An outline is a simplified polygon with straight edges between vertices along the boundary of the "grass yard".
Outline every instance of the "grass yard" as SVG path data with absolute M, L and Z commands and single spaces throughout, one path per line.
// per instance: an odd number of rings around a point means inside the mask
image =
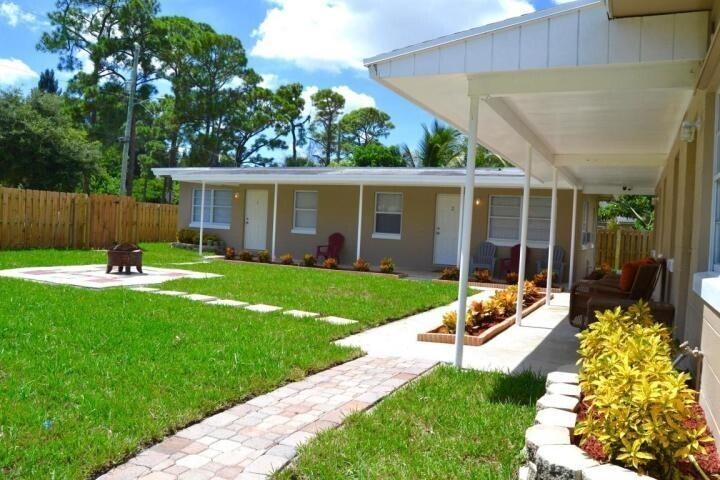
M 275 475 L 277 480 L 322 479 L 441 479 L 462 478 L 482 480 L 511 479 L 520 465 L 525 429 L 532 424 L 535 414 L 535 403 L 544 391 L 543 381 L 531 374 L 515 376 L 473 371 L 458 371 L 450 367 L 442 367 L 383 400 L 373 411 L 351 415 L 341 429 L 326 431 L 301 449 L 296 465 Z
M 420 281 L 336 271 L 332 272 L 320 269 L 287 267 L 274 265 L 222 262 L 183 267 L 199 271 L 221 274 L 221 278 L 205 279 L 182 279 L 163 284 L 165 288 L 204 294 L 254 303 L 262 303 L 280 306 L 286 309 L 297 309 L 348 318 L 359 321 L 365 326 L 375 325 L 452 302 L 457 296 L 457 286 L 427 281 Z

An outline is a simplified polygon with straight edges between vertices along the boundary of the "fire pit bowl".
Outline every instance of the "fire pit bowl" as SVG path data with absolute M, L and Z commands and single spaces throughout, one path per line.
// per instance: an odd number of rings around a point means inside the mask
M 135 267 L 139 273 L 142 273 L 142 251 L 137 245 L 130 243 L 122 243 L 113 247 L 107 251 L 107 258 L 108 256 L 106 273 L 111 273 L 114 267 L 119 267 L 118 273 L 131 273 L 131 267 Z

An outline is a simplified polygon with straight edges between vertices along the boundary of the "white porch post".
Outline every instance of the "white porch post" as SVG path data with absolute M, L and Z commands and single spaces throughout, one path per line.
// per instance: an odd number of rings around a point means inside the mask
M 464 340 L 465 318 L 467 306 L 467 294 L 470 260 L 470 247 L 475 175 L 475 159 L 477 148 L 477 136 L 479 105 L 479 96 L 470 96 L 468 136 L 468 145 L 462 214 L 460 225 L 461 243 L 459 268 L 460 272 L 458 295 L 457 315 L 455 345 L 455 365 L 458 369 L 462 367 Z
M 551 214 L 548 250 L 546 292 L 546 297 L 545 301 L 546 305 L 550 305 L 551 301 L 552 287 L 552 279 L 554 268 L 554 264 L 553 260 L 554 256 L 554 250 L 556 242 L 557 203 L 558 172 L 556 166 L 553 169 L 553 180 L 551 202 Z
M 523 192 L 521 220 L 521 232 L 520 253 L 518 270 L 518 294 L 516 310 L 516 323 L 521 326 L 524 294 L 524 285 L 526 269 L 525 266 L 527 259 L 527 237 L 529 210 L 530 194 L 530 189 L 533 151 L 532 146 L 528 145 L 527 166 L 525 173 Z
M 575 255 L 577 210 L 578 192 L 578 188 L 574 185 L 573 190 L 572 217 L 571 224 L 571 241 L 569 265 L 568 290 L 572 289 L 574 281 Z
M 277 221 L 278 187 L 278 183 L 274 183 L 274 188 L 273 210 L 272 231 L 271 257 L 274 262 L 276 259 L 276 229 Z
M 201 196 L 201 200 L 200 209 L 201 207 L 200 216 L 200 221 L 199 244 L 199 255 L 202 256 L 203 254 L 203 245 L 204 223 L 205 201 L 205 194 L 206 186 L 205 181 L 202 181 Z
M 462 232 L 463 230 L 462 225 L 462 221 L 463 203 L 462 201 L 464 197 L 464 187 L 460 187 L 460 195 L 461 203 L 460 201 L 459 224 L 459 230 L 457 246 L 456 265 L 460 265 L 461 254 L 462 236 Z
M 361 252 L 362 230 L 363 201 L 364 189 L 364 185 L 360 183 L 359 190 L 358 210 L 357 233 L 356 260 L 357 259 L 361 258 Z

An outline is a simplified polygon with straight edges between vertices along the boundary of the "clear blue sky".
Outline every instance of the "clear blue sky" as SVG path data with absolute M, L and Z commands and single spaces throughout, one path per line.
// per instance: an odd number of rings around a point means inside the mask
M 395 144 L 407 143 L 414 147 L 420 137 L 421 123 L 431 122 L 431 117 L 405 100 L 369 79 L 361 64 L 363 58 L 421 41 L 562 3 L 566 0 L 215 0 L 162 0 L 162 14 L 183 15 L 209 24 L 220 32 L 234 35 L 242 41 L 249 54 L 249 65 L 264 76 L 267 86 L 274 87 L 282 83 L 301 82 L 309 88 L 335 87 L 347 97 L 349 107 L 374 105 L 390 114 L 396 127 L 387 142 Z M 46 13 L 54 6 L 55 0 L 0 0 L 0 88 L 15 87 L 27 90 L 36 84 L 38 71 L 58 65 L 56 56 L 38 52 L 35 47 L 43 30 L 47 28 Z

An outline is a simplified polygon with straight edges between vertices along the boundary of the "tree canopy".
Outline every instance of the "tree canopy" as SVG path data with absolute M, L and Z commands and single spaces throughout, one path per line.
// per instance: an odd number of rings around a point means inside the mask
M 610 200 L 601 203 L 598 212 L 599 219 L 606 222 L 610 222 L 614 221 L 619 217 L 628 218 L 634 220 L 634 228 L 638 230 L 650 231 L 654 229 L 655 215 L 655 210 L 653 205 L 651 196 L 639 195 L 616 195 Z

